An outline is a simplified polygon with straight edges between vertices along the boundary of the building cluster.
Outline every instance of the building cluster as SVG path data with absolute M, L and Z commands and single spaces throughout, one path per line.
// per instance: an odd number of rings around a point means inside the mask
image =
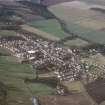
M 0 46 L 10 50 L 14 56 L 18 57 L 20 61 L 25 61 L 25 60 L 30 62 L 35 70 L 41 70 L 44 68 L 46 68 L 46 70 L 49 68 L 51 68 L 54 72 L 59 80 L 64 81 L 73 81 L 77 79 L 83 79 L 86 81 L 91 82 L 95 80 L 99 77 L 104 77 L 105 71 L 105 66 L 91 65 L 90 65 L 85 62 L 81 62 L 81 58 L 80 57 L 76 52 L 76 50 L 71 50 L 70 48 L 64 47 L 60 47 L 54 42 L 49 41 L 41 38 L 36 35 L 31 34 L 27 33 L 23 33 L 19 32 L 17 33 L 17 37 L 22 37 L 20 38 L 11 38 L 13 39 L 6 37 L 1 37 L 0 40 Z

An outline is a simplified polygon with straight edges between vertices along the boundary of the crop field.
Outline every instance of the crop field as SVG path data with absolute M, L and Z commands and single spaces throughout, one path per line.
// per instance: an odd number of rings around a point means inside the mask
M 68 34 L 64 32 L 59 23 L 56 19 L 49 19 L 47 20 L 37 21 L 33 21 L 28 24 L 31 26 L 37 28 L 45 32 L 50 33 L 55 36 L 61 38 L 61 39 L 66 37 L 69 36 Z
M 31 78 L 31 79 L 33 78 L 33 74 L 31 66 L 28 64 L 21 64 L 17 62 L 17 59 L 10 56 L 0 56 L 0 81 L 6 85 L 8 91 L 7 92 L 7 97 L 8 105 L 21 105 L 19 104 L 27 105 L 31 104 L 31 100 L 30 99 L 32 96 L 31 92 L 36 95 L 46 95 L 44 94 L 48 95 L 52 94 L 54 91 L 54 89 L 53 88 L 46 85 L 47 84 L 37 83 L 28 83 L 27 86 L 24 82 L 24 79 L 27 78 Z
M 105 14 L 103 14 L 103 13 L 92 10 L 90 9 L 96 5 L 90 5 L 86 3 L 77 1 L 73 1 L 75 2 L 71 2 L 63 3 L 52 6 L 49 7 L 49 10 L 53 13 L 60 19 L 64 21 L 66 25 L 66 29 L 68 29 L 70 33 L 71 32 L 72 32 L 81 38 L 82 38 L 95 43 L 105 44 L 105 30 L 104 32 L 105 24 L 105 18 L 104 20 Z M 105 8 L 105 7 L 102 6 L 102 8 Z M 97 6 L 100 7 L 101 9 L 101 6 Z

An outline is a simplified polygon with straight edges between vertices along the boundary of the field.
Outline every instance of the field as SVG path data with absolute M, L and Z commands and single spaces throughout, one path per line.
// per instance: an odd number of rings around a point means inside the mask
M 47 86 L 46 84 L 38 83 L 31 83 L 25 84 L 24 81 L 25 78 L 32 78 L 30 79 L 34 78 L 33 75 L 32 69 L 30 65 L 28 64 L 19 64 L 17 61 L 17 59 L 10 56 L 0 56 L 0 82 L 4 83 L 6 85 L 7 89 L 7 99 L 8 105 L 31 105 L 31 100 L 32 94 L 39 95 L 46 95 L 44 94 L 48 95 L 53 94 L 55 90 L 51 87 Z
M 86 97 L 83 96 L 85 95 L 79 94 L 70 94 L 72 95 L 64 96 L 56 96 L 58 95 L 54 96 L 40 96 L 39 99 L 41 103 L 41 104 L 48 105 L 95 105 L 89 101 Z
M 80 0 L 78 1 L 83 1 L 94 4 L 100 5 L 104 5 L 105 7 L 105 0 Z
M 61 39 L 55 36 L 50 33 L 45 32 L 40 30 L 37 28 L 31 27 L 33 26 L 26 25 L 22 25 L 21 27 L 23 31 L 29 32 L 32 33 L 39 35 L 39 36 L 49 40 L 55 41 L 59 41 Z
M 0 36 L 16 36 L 16 32 L 14 31 L 4 30 L 0 30 Z
M 72 82 L 66 81 L 62 82 L 63 85 L 67 87 L 68 90 L 72 93 L 83 93 L 85 90 L 83 84 L 79 81 Z
M 104 85 L 105 80 L 98 80 L 96 81 L 92 83 L 91 83 L 86 87 L 89 94 L 98 104 L 102 103 L 104 100 L 105 102 L 105 91 L 104 93 L 105 87 L 105 83 Z M 105 104 L 103 104 L 103 105 L 104 105 Z
M 51 34 L 56 37 L 58 37 L 62 39 L 68 36 L 70 36 L 66 33 L 65 33 L 61 27 L 59 22 L 55 19 L 49 19 L 47 20 L 35 21 L 29 22 L 31 23 L 27 24 L 33 27 L 37 28 L 43 31 Z
M 71 32 L 80 37 L 81 38 L 82 38 L 95 43 L 105 44 L 105 33 L 104 29 L 105 25 L 105 18 L 104 20 L 105 14 L 100 13 L 102 12 L 98 12 L 90 9 L 93 7 L 98 7 L 96 6 L 91 4 L 91 5 L 88 4 L 84 2 L 74 1 L 75 2 L 71 2 L 63 3 L 52 6 L 49 7 L 49 10 L 53 13 L 59 18 L 65 22 L 66 26 L 65 26 L 68 31 L 69 29 L 69 33 Z M 101 8 L 105 8 L 105 7 L 101 6 L 97 6 Z
M 44 5 L 48 6 L 53 5 L 64 2 L 73 1 L 75 0 L 43 0 L 43 5 Z
M 0 47 L 0 55 L 4 55 L 7 56 L 11 55 L 11 52 L 8 50 Z
M 65 41 L 64 44 L 70 47 L 85 47 L 89 45 L 89 43 L 88 42 L 78 38 L 71 40 L 69 40 Z

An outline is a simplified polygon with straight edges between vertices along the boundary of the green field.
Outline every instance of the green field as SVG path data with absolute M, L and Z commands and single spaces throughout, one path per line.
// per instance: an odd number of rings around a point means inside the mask
M 88 42 L 78 38 L 77 38 L 73 40 L 68 40 L 65 42 L 64 43 L 65 45 L 73 47 L 73 46 L 76 47 L 85 47 L 89 45 L 89 43 Z
M 16 36 L 16 32 L 14 31 L 4 30 L 0 30 L 0 36 Z
M 4 83 L 6 86 L 8 91 L 7 92 L 8 96 L 7 97 L 9 105 L 21 105 L 20 103 L 24 104 L 22 105 L 27 105 L 31 104 L 31 100 L 30 100 L 32 97 L 32 94 L 34 95 L 44 95 L 53 94 L 54 90 L 52 87 L 50 87 L 47 85 L 40 83 L 29 83 L 28 85 L 24 83 L 24 79 L 27 78 L 33 79 L 31 78 L 33 78 L 33 74 L 31 66 L 28 64 L 21 64 L 17 62 L 17 58 L 16 61 L 16 63 L 14 58 L 10 56 L 0 56 L 0 82 Z M 31 95 L 31 91 L 32 93 Z
M 9 55 L 7 56 L 11 55 L 11 52 L 8 50 L 0 47 L 0 55 L 6 55 L 4 56 Z
M 88 41 L 93 42 L 91 43 L 105 44 L 105 32 L 104 31 L 100 31 L 89 28 L 83 27 L 79 25 L 72 22 L 68 22 L 67 25 L 67 29 L 71 31 L 69 32 L 72 32 L 79 37 Z
M 37 28 L 43 31 L 51 34 L 55 36 L 60 38 L 64 38 L 70 35 L 68 35 L 68 34 L 64 32 L 59 23 L 56 19 L 51 19 L 47 20 L 35 21 L 33 21 L 27 24 L 33 27 Z

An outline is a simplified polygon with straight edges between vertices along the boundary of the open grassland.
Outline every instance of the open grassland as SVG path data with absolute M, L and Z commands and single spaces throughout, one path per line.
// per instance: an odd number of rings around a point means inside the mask
M 61 38 L 61 39 L 66 37 L 69 36 L 67 33 L 65 33 L 61 27 L 59 22 L 55 19 L 50 19 L 46 20 L 38 21 L 33 21 L 28 24 L 31 26 L 37 28 L 45 32 L 50 33 L 54 36 Z
M 99 12 L 89 9 L 92 8 L 92 4 L 90 7 L 90 5 L 83 2 L 75 1 L 73 2 L 63 3 L 59 4 L 49 7 L 49 10 L 53 13 L 60 19 L 64 21 L 66 25 L 65 26 L 66 29 L 69 30 L 69 33 L 73 33 L 81 38 L 82 38 L 95 43 L 105 44 L 105 33 L 104 28 L 105 30 L 105 18 L 104 20 L 105 15 L 100 12 Z M 94 5 L 93 6 L 94 8 Z
M 16 61 L 18 60 L 10 57 L 12 56 L 0 56 L 0 81 L 5 84 L 8 89 L 6 90 L 8 90 L 7 95 L 7 99 L 8 105 L 31 105 L 31 101 L 32 95 L 31 93 L 33 93 L 33 95 L 44 95 L 53 94 L 54 90 L 53 88 L 41 83 L 33 83 L 25 84 L 24 81 L 25 78 L 33 78 L 33 74 L 31 66 L 28 64 L 20 64 Z

